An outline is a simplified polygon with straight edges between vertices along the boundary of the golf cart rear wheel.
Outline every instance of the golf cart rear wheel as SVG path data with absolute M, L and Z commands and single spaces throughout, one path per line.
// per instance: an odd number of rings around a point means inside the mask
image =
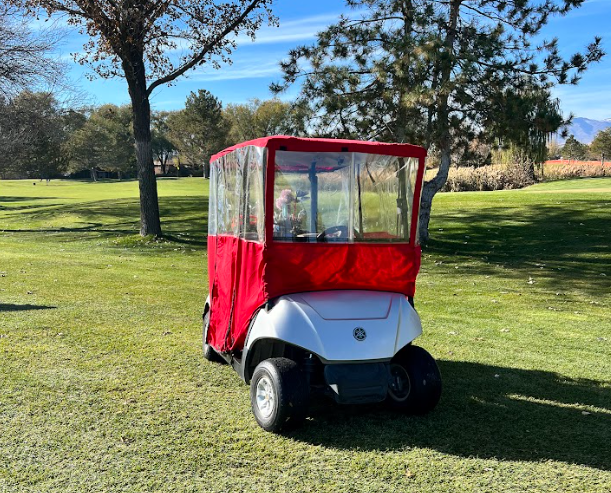
M 250 386 L 251 406 L 257 423 L 266 431 L 275 432 L 285 431 L 294 428 L 303 422 L 307 415 L 309 399 L 309 388 L 305 377 L 295 362 L 287 358 L 271 358 L 259 363 L 254 372 Z
M 210 319 L 210 309 L 205 314 L 203 318 L 203 332 L 202 336 L 203 350 L 203 355 L 206 360 L 211 362 L 220 363 L 226 363 L 217 353 L 207 342 L 207 335 L 208 327 Z
M 390 371 L 392 383 L 389 387 L 387 402 L 391 408 L 410 414 L 423 415 L 435 408 L 441 396 L 441 375 L 434 359 L 425 349 L 410 345 L 399 352 L 391 362 Z

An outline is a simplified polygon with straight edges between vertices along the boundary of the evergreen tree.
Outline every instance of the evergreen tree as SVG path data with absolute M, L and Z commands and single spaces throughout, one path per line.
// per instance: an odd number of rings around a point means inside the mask
M 575 135 L 570 135 L 567 139 L 564 145 L 562 152 L 564 159 L 575 160 L 582 160 L 586 158 L 588 151 L 587 146 L 578 141 L 574 136 Z
M 187 98 L 184 110 L 171 114 L 167 121 L 170 139 L 189 164 L 197 168 L 203 168 L 206 176 L 210 157 L 216 152 L 226 147 L 229 125 L 223 117 L 222 103 L 208 91 L 200 89 L 197 93 L 191 92 Z
M 284 76 L 282 83 L 273 85 L 272 89 L 278 93 L 297 81 L 303 81 L 298 103 L 310 106 L 311 126 L 322 135 L 420 144 L 440 154 L 440 164 L 436 176 L 425 184 L 422 197 L 420 221 L 421 242 L 426 242 L 433 196 L 445 185 L 452 157 L 476 138 L 481 142 L 495 138 L 525 147 L 529 154 L 540 157 L 545 152 L 545 136 L 564 124 L 556 101 L 552 100 L 549 89 L 555 84 L 577 83 L 580 73 L 603 56 L 598 37 L 583 51 L 565 60 L 560 56 L 557 40 L 546 41 L 535 47 L 532 42 L 552 15 L 564 15 L 582 4 L 584 0 L 345 0 L 354 13 L 319 34 L 316 45 L 296 48 L 282 65 Z
M 597 159 L 601 159 L 601 161 L 607 161 L 611 160 L 611 127 L 601 131 L 599 131 L 590 146 L 590 150 L 592 155 Z

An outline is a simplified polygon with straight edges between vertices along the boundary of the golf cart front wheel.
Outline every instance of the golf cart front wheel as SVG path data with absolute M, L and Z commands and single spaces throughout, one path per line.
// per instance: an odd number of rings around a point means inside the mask
M 441 374 L 434 359 L 425 349 L 410 345 L 399 352 L 391 362 L 390 367 L 391 382 L 386 403 L 392 408 L 410 414 L 423 415 L 434 409 L 441 397 Z
M 275 432 L 285 431 L 295 427 L 303 422 L 307 415 L 309 399 L 309 388 L 305 377 L 295 362 L 287 358 L 271 358 L 259 363 L 254 372 L 250 386 L 251 406 L 257 423 L 266 431 Z

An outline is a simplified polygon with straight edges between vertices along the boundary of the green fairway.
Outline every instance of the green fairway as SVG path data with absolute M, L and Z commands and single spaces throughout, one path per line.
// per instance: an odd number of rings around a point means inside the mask
M 248 389 L 230 367 L 204 362 L 201 353 L 201 313 L 207 292 L 206 231 L 208 184 L 200 178 L 159 180 L 162 223 L 168 239 L 155 241 L 138 237 L 137 182 L 0 181 L 0 493 L 11 492 L 445 492 L 611 492 L 611 178 L 566 181 L 537 185 L 521 191 L 446 193 L 435 198 L 430 243 L 425 250 L 415 303 L 423 322 L 424 334 L 417 342 L 439 360 L 445 388 L 437 409 L 426 417 L 407 417 L 385 411 L 379 406 L 343 407 L 317 400 L 304 427 L 282 437 L 263 432 L 251 415 Z

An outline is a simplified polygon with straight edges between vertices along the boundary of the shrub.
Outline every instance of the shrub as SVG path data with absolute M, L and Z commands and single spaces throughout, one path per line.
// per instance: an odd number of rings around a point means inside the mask
M 514 164 L 509 165 L 494 165 L 478 167 L 467 167 L 451 168 L 448 179 L 442 191 L 460 192 L 461 191 L 489 191 L 522 188 L 533 183 L 533 182 L 524 166 Z
M 498 164 L 479 167 L 454 167 L 450 169 L 448 179 L 442 191 L 447 192 L 476 191 L 487 191 L 517 189 L 525 187 L 534 183 L 524 166 L 517 164 Z M 552 181 L 566 179 L 611 176 L 611 161 L 602 166 L 600 162 L 594 161 L 549 161 L 545 163 L 543 175 L 538 177 L 543 181 Z M 437 169 L 427 170 L 427 180 L 436 175 Z
M 552 181 L 565 179 L 578 178 L 594 177 L 611 176 L 611 162 L 606 162 L 603 167 L 599 161 L 575 161 L 559 160 L 557 161 L 549 161 L 545 164 L 543 180 L 548 181 Z

